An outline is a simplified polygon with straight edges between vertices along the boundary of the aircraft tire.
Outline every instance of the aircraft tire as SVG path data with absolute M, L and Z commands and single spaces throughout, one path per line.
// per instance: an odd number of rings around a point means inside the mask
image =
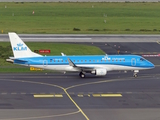
M 136 74 L 132 75 L 136 78 L 138 75 Z
M 80 73 L 79 75 L 81 78 L 85 78 L 85 74 L 81 72 Z

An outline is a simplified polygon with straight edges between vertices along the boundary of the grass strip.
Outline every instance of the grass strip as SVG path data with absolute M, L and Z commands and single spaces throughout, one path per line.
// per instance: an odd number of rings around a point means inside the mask
M 160 7 L 160 2 L 152 3 L 145 2 L 139 3 L 132 3 L 128 2 L 120 3 L 110 3 L 102 2 L 94 3 L 90 2 L 86 3 L 69 3 L 71 2 L 65 3 L 44 3 L 46 2 L 40 3 L 36 2 L 32 3 L 18 2 L 13 2 L 9 3 L 0 3 L 0 29 L 2 33 L 7 33 L 11 31 L 19 33 L 38 33 L 47 34 L 51 33 L 52 34 L 57 33 L 62 34 L 60 33 L 87 34 L 160 34 L 160 13 L 159 15 Z M 34 10 L 34 15 L 33 13 Z

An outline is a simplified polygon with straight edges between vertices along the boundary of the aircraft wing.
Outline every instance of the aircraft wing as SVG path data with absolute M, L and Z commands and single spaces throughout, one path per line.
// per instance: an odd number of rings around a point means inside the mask
M 82 71 L 93 71 L 94 69 L 94 67 L 86 67 L 80 66 L 82 67 L 78 66 L 76 67 Z
M 77 66 L 68 58 L 67 58 L 69 62 L 69 65 L 76 68 L 81 70 L 82 71 L 90 71 L 94 70 L 94 67 L 90 67 L 82 66 Z

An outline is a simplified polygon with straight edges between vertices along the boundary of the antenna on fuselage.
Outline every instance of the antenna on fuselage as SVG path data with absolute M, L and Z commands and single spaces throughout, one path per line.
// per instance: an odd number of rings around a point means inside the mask
M 106 55 L 104 56 L 108 58 L 108 54 L 104 54 Z

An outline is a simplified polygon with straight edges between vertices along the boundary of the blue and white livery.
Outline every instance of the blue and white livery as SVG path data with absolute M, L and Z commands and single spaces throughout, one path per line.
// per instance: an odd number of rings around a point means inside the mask
M 71 56 L 67 56 L 62 53 L 62 56 L 43 56 L 38 54 L 31 51 L 28 47 L 19 37 L 16 33 L 9 33 L 9 36 L 14 56 L 15 57 L 9 57 L 11 58 L 6 61 L 11 62 L 15 64 L 18 64 L 31 67 L 35 67 L 44 69 L 60 71 L 64 72 L 68 71 L 73 72 L 79 72 L 79 76 L 83 78 L 85 77 L 85 73 L 89 73 L 93 74 L 97 76 L 104 76 L 106 75 L 108 71 L 119 70 L 125 70 L 125 71 L 129 70 L 133 70 L 134 72 L 134 77 L 137 77 L 137 73 L 141 70 L 150 69 L 154 68 L 154 65 L 150 62 L 142 57 L 137 55 L 95 55 Z

